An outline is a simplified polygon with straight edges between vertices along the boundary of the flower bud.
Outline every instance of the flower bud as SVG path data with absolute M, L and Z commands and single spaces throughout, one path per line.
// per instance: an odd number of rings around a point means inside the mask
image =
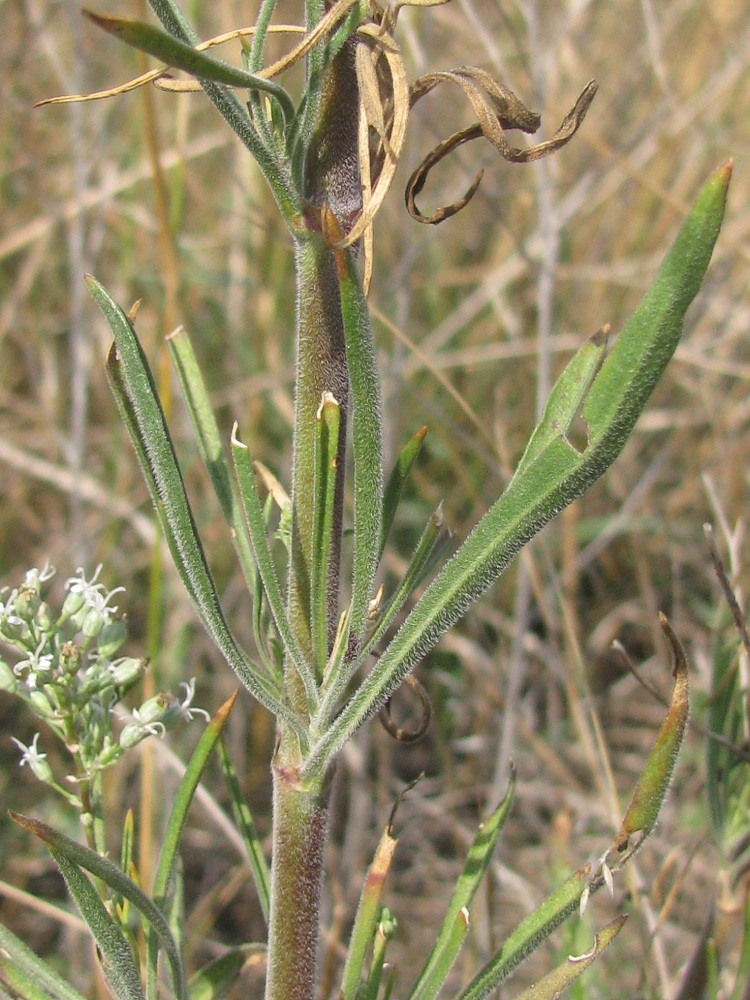
M 83 595 L 77 591 L 70 591 L 66 597 L 62 609 L 62 617 L 67 618 L 74 616 L 83 608 L 85 603 Z
M 39 780 L 47 784 L 54 784 L 54 778 L 52 769 L 43 754 L 35 758 L 30 758 L 29 763 L 30 769 Z
M 127 638 L 127 629 L 125 621 L 121 618 L 117 618 L 109 621 L 106 623 L 99 634 L 97 646 L 99 655 L 105 658 L 109 659 L 117 653 Z
M 107 619 L 99 609 L 92 608 L 83 616 L 81 624 L 81 629 L 85 637 L 94 639 L 100 635 L 106 623 Z
M 60 650 L 59 659 L 60 665 L 63 671 L 67 674 L 72 675 L 76 673 L 81 666 L 82 652 L 79 646 L 70 641 L 64 643 Z
M 0 634 L 10 642 L 25 639 L 29 636 L 29 630 L 27 625 L 18 615 L 11 613 L 0 619 Z
M 129 688 L 134 683 L 144 675 L 147 664 L 147 660 L 130 657 L 125 657 L 112 664 L 110 670 L 110 679 L 112 684 L 117 687 Z
M 12 693 L 16 693 L 18 689 L 18 683 L 15 675 L 5 660 L 0 659 L 0 690 Z
M 159 692 L 142 704 L 137 711 L 136 718 L 143 725 L 149 725 L 156 722 L 163 723 L 163 718 L 168 711 L 172 702 L 176 699 L 168 692 Z
M 52 631 L 54 623 L 49 605 L 43 601 L 40 604 L 35 617 L 35 623 L 38 631 L 49 634 Z
M 14 604 L 15 611 L 18 616 L 26 622 L 31 621 L 36 614 L 41 604 L 41 599 L 39 589 L 26 583 L 19 588 Z
M 43 691 L 38 688 L 33 688 L 29 693 L 29 699 L 38 716 L 43 718 L 52 716 L 54 709 L 48 697 Z

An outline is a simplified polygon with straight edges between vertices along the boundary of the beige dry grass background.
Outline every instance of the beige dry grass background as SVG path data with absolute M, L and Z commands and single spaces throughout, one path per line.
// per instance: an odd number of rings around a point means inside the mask
M 503 791 L 510 754 L 520 772 L 516 804 L 455 976 L 455 986 L 568 869 L 583 864 L 607 845 L 664 711 L 610 652 L 618 638 L 658 691 L 669 693 L 669 674 L 656 611 L 667 611 L 690 656 L 696 722 L 709 680 L 712 611 L 720 602 L 703 541 L 702 522 L 713 520 L 741 590 L 746 584 L 748 547 L 743 535 L 750 460 L 750 85 L 750 11 L 736 0 L 454 1 L 442 9 L 405 12 L 399 35 L 412 74 L 469 63 L 485 66 L 540 113 L 549 135 L 589 77 L 599 80 L 600 91 L 579 136 L 559 155 L 532 167 L 509 166 L 475 143 L 435 174 L 422 198 L 426 206 L 463 193 L 480 160 L 486 171 L 479 193 L 465 213 L 437 228 L 420 227 L 406 216 L 400 191 L 423 151 L 470 118 L 458 92 L 441 91 L 422 102 L 411 124 L 406 157 L 376 230 L 377 258 L 373 291 L 390 454 L 425 422 L 431 430 L 386 562 L 398 574 L 428 513 L 442 497 L 448 522 L 461 537 L 506 483 L 550 380 L 578 344 L 606 321 L 616 331 L 645 288 L 704 177 L 727 156 L 736 158 L 727 219 L 701 298 L 690 312 L 682 346 L 622 457 L 603 482 L 543 533 L 472 614 L 419 669 L 437 710 L 431 736 L 413 749 L 397 747 L 376 723 L 363 732 L 341 761 L 334 800 L 323 972 L 333 976 L 369 857 L 403 781 L 428 773 L 399 812 L 400 847 L 386 899 L 401 925 L 392 956 L 410 980 L 478 820 Z M 52 94 L 93 91 L 136 75 L 139 59 L 83 21 L 71 0 L 6 0 L 0 3 L 0 583 L 18 582 L 25 568 L 51 560 L 63 577 L 103 561 L 108 585 L 126 584 L 133 653 L 153 652 L 158 686 L 197 674 L 200 704 L 215 710 L 234 684 L 200 632 L 169 564 L 154 592 L 156 535 L 143 484 L 106 387 L 102 364 L 107 330 L 81 284 L 91 270 L 125 306 L 142 298 L 137 328 L 166 387 L 161 336 L 181 321 L 193 336 L 226 431 L 236 417 L 258 456 L 286 481 L 292 413 L 293 281 L 290 247 L 253 165 L 201 96 L 135 93 L 112 101 L 32 111 L 33 102 Z M 659 829 L 616 888 L 614 903 L 598 896 L 578 931 L 573 920 L 500 995 L 509 997 L 558 956 L 587 949 L 594 928 L 625 906 L 631 923 L 576 996 L 673 998 L 714 896 L 717 860 L 703 799 L 705 737 L 691 730 Z M 199 806 L 185 844 L 193 933 L 207 938 L 203 956 L 263 930 L 240 856 Z M 199 521 L 236 630 L 249 636 L 248 603 L 177 398 L 172 422 Z M 231 742 L 246 790 L 267 832 L 269 720 L 243 696 L 231 724 Z M 0 704 L 1 802 L 73 828 L 16 763 L 7 734 L 29 735 L 32 724 L 4 700 Z M 66 955 L 85 980 L 88 949 L 82 936 L 2 892 L 0 915 L 41 949 Z M 65 897 L 47 856 L 0 820 L 0 878 L 16 887 Z M 193 5 L 204 37 L 254 20 L 254 5 L 225 0 Z M 114 838 L 126 803 L 139 807 L 137 768 L 110 777 Z M 100 12 L 144 16 L 137 0 L 100 0 Z M 154 754 L 157 801 L 175 778 L 162 754 Z M 259 996 L 260 972 L 249 969 L 245 995 Z

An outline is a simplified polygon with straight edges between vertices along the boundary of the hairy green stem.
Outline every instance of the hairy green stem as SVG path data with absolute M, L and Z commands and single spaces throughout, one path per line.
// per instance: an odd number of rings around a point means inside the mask
M 273 812 L 274 816 L 273 853 L 266 989 L 265 1000 L 314 1000 L 319 930 L 319 907 L 328 820 L 329 781 L 307 787 L 300 784 L 298 767 L 284 762 L 294 755 L 292 734 L 290 748 L 283 737 L 273 765 L 274 789 Z

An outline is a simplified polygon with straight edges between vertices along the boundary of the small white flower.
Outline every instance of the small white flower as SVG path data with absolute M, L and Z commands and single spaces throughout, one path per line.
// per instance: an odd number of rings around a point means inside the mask
M 56 570 L 48 561 L 41 569 L 33 568 L 28 571 L 25 575 L 24 586 L 34 589 L 39 590 L 41 584 L 52 578 L 55 574 Z
M 70 578 L 65 582 L 65 589 L 72 594 L 78 594 L 85 597 L 88 592 L 92 590 L 97 591 L 104 590 L 103 585 L 96 582 L 103 567 L 100 563 L 96 569 L 90 581 L 86 580 L 83 567 L 78 567 L 76 571 L 78 575 Z
M 6 601 L 0 600 L 0 627 L 7 638 L 11 640 L 19 638 L 28 632 L 28 627 L 21 617 L 16 612 L 15 603 L 19 593 L 18 589 L 14 589 L 10 594 Z M 8 588 L 4 588 L 2 593 L 6 592 Z
M 75 607 L 75 598 L 79 598 L 80 606 L 84 606 L 100 616 L 102 626 L 109 623 L 113 616 L 118 610 L 117 606 L 109 606 L 109 602 L 114 595 L 125 591 L 125 587 L 118 587 L 107 593 L 103 584 L 97 582 L 100 573 L 103 565 L 99 564 L 90 580 L 86 579 L 83 568 L 78 566 L 77 575 L 68 579 L 65 584 L 65 588 L 71 596 L 71 607 Z
M 42 650 L 45 646 L 47 640 L 44 636 L 34 652 L 29 654 L 27 658 L 16 663 L 13 668 L 15 675 L 20 676 L 25 669 L 30 671 L 29 683 L 30 687 L 36 686 L 36 673 L 46 673 L 51 671 L 54 660 L 54 654 L 48 653 L 42 654 Z M 32 683 L 31 677 L 34 677 L 34 682 Z
M 11 737 L 12 740 L 22 752 L 22 756 L 19 766 L 23 766 L 27 763 L 31 770 L 39 780 L 49 783 L 53 781 L 52 771 L 46 759 L 47 754 L 39 752 L 38 747 L 38 742 L 40 734 L 36 733 L 32 741 L 31 745 L 27 746 L 15 737 Z
M 147 721 L 142 717 L 138 709 L 133 709 L 131 720 L 126 723 L 120 734 L 119 745 L 123 750 L 130 749 L 149 736 L 163 736 L 166 731 L 164 724 L 160 721 Z
M 181 717 L 187 721 L 191 721 L 195 715 L 202 715 L 210 722 L 210 714 L 204 709 L 195 707 L 191 707 L 195 692 L 196 679 L 193 676 L 189 681 L 180 683 L 180 688 L 185 688 L 185 698 L 179 704 L 179 713 Z
M 10 738 L 22 752 L 22 757 L 19 766 L 23 766 L 28 763 L 31 766 L 45 759 L 47 755 L 38 751 L 38 741 L 41 735 L 37 732 L 33 738 L 31 745 L 27 746 L 21 741 L 14 737 Z

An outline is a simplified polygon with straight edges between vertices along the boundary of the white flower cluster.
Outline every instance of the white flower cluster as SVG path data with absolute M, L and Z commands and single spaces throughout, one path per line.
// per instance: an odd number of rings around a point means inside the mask
M 115 657 L 127 638 L 126 623 L 111 599 L 125 590 L 121 587 L 108 591 L 99 580 L 101 565 L 88 580 L 82 568 L 65 583 L 66 596 L 57 618 L 42 596 L 43 585 L 54 576 L 55 570 L 47 565 L 27 572 L 22 585 L 12 590 L 0 589 L 0 653 L 0 689 L 16 695 L 28 705 L 37 718 L 62 741 L 73 759 L 75 773 L 67 777 L 67 783 L 74 786 L 89 781 L 147 736 L 160 735 L 181 720 L 190 721 L 197 714 L 208 716 L 203 710 L 192 707 L 195 680 L 183 684 L 185 695 L 181 700 L 168 692 L 156 695 L 134 710 L 118 735 L 112 730 L 113 712 L 127 692 L 143 677 L 147 661 L 130 657 Z M 35 734 L 29 746 L 11 736 L 22 754 L 20 764 L 27 764 L 34 774 L 80 807 L 79 798 L 56 781 L 46 754 L 39 749 L 40 733 Z

